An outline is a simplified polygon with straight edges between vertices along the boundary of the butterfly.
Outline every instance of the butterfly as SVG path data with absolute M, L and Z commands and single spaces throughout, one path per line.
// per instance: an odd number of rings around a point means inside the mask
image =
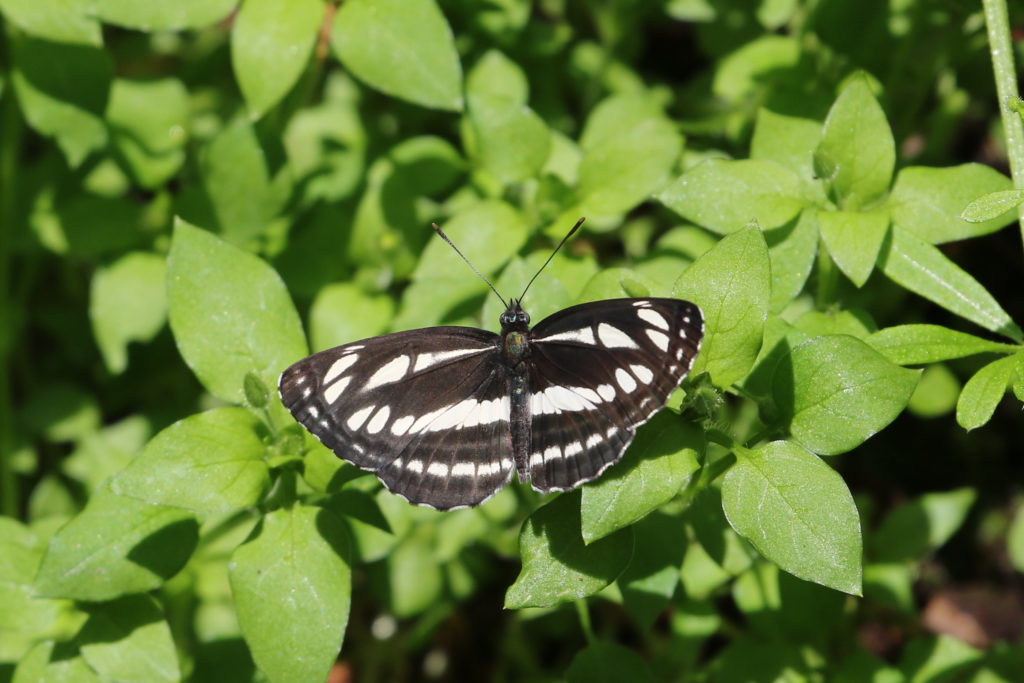
M 387 489 L 411 502 L 441 510 L 473 506 L 487 500 L 511 480 L 513 473 L 541 492 L 566 491 L 594 479 L 622 457 L 637 428 L 659 411 L 692 367 L 704 333 L 703 313 L 695 303 L 673 298 L 625 298 L 584 303 L 555 312 L 531 328 L 529 315 L 522 307 L 521 298 L 509 300 L 500 318 L 501 333 L 471 327 L 441 326 L 394 333 L 356 341 L 309 356 L 285 369 L 279 380 L 279 396 L 297 421 L 340 457 L 376 475 Z M 581 218 L 544 264 L 584 222 Z M 436 225 L 440 236 L 469 262 Z

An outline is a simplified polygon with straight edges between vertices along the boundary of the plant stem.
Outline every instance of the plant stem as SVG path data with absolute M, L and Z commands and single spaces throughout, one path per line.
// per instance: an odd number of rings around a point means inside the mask
M 581 627 L 588 644 L 593 644 L 596 640 L 594 635 L 588 607 L 585 599 L 576 599 L 575 604 Z
M 1013 58 L 1013 53 L 1007 8 L 1005 0 L 982 0 L 995 81 L 1006 143 L 1008 159 L 1015 188 L 1024 188 L 1024 126 L 1019 115 L 1009 109 L 1008 104 L 1019 97 Z M 1022 235 L 1024 239 L 1024 208 L 1019 207 L 1018 212 Z

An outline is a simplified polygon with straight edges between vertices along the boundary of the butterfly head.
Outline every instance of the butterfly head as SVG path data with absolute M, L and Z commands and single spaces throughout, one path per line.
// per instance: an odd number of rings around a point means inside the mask
M 527 332 L 529 328 L 530 316 L 522 307 L 519 300 L 512 298 L 505 312 L 502 313 L 499 319 L 503 332 L 515 331 L 522 332 Z

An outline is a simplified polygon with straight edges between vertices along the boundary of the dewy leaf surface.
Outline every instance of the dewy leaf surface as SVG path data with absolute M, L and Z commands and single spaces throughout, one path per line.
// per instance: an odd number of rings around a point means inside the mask
M 348 535 L 344 523 L 331 510 L 296 504 L 290 509 L 279 509 L 266 515 L 249 540 L 235 550 L 228 568 L 240 627 L 257 666 L 273 681 L 321 681 L 325 679 L 339 652 L 348 618 L 351 596 Z
M 964 386 L 957 403 L 957 421 L 965 430 L 972 430 L 984 425 L 990 420 L 1007 389 L 1014 371 L 1016 360 L 1015 356 L 1008 356 L 992 362 L 982 368 L 970 378 Z
M 839 474 L 816 456 L 797 445 L 786 441 L 776 441 L 751 451 L 742 451 L 726 475 L 722 488 L 723 507 L 729 522 L 737 532 L 749 540 L 761 554 L 795 576 L 855 595 L 861 594 L 861 542 L 859 517 L 851 494 Z
M 937 325 L 927 324 L 909 324 L 884 328 L 873 333 L 864 340 L 894 363 L 901 365 L 925 364 L 960 358 L 987 352 L 1005 352 L 1014 350 L 1017 346 L 992 341 Z
M 833 455 L 851 450 L 890 423 L 905 407 L 918 381 L 919 371 L 898 367 L 860 340 L 849 335 L 828 335 L 812 339 L 798 346 L 780 360 L 774 373 L 773 390 L 776 404 L 789 421 L 790 430 L 794 438 L 813 452 L 823 455 Z
M 555 500 L 536 510 L 524 523 L 520 536 L 520 552 L 522 559 L 522 571 L 506 593 L 504 606 L 509 609 L 520 609 L 526 607 L 546 607 L 595 594 L 615 580 L 629 564 L 633 548 L 633 537 L 631 529 L 624 529 L 586 546 L 580 531 L 580 493 L 573 492 L 558 496 Z

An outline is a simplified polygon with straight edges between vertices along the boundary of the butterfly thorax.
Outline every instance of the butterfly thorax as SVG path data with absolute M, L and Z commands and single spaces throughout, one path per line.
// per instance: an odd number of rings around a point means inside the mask
M 502 346 L 503 358 L 510 367 L 515 367 L 529 356 L 529 347 L 527 340 L 530 318 L 527 312 L 523 310 L 518 300 L 512 300 L 507 309 L 500 317 L 500 321 L 502 328 Z

